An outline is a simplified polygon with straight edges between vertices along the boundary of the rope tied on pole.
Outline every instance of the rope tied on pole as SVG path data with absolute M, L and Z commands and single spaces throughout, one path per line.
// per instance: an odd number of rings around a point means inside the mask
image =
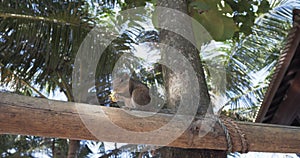
M 215 133 L 215 123 L 216 123 L 220 126 L 224 133 L 227 145 L 227 152 L 228 154 L 233 152 L 238 151 L 242 153 L 247 153 L 249 150 L 249 145 L 245 134 L 244 133 L 235 121 L 227 117 L 221 116 L 221 117 L 214 115 L 206 115 L 205 118 L 196 118 L 196 121 L 193 122 L 189 130 L 191 133 L 188 144 L 191 146 L 193 145 L 194 137 L 196 136 L 200 136 L 200 133 L 203 132 L 201 126 L 206 126 L 204 122 L 208 122 L 210 127 L 210 131 L 209 132 Z M 219 134 L 215 135 L 219 137 Z M 206 134 L 208 133 L 207 131 Z

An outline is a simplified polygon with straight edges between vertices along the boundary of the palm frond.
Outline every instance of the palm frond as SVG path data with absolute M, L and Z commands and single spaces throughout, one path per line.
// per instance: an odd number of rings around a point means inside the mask
M 114 16 L 111 16 L 113 11 L 106 9 L 117 3 L 117 1 L 105 1 L 105 6 L 102 1 L 92 1 L 88 3 L 73 1 L 43 1 L 38 3 L 38 1 L 25 1 L 28 3 L 6 2 L 0 3 L 0 62 L 7 69 L 12 71 L 14 75 L 27 82 L 40 86 L 40 89 L 46 88 L 48 92 L 59 87 L 61 91 L 66 94 L 70 94 L 70 90 L 66 84 L 71 84 L 71 75 L 75 56 L 81 43 L 92 28 L 96 26 L 104 28 L 99 30 L 105 34 L 108 29 L 113 29 L 121 35 L 114 40 L 107 50 L 108 52 L 106 56 L 104 55 L 102 60 L 99 61 L 99 72 L 106 75 L 111 72 L 112 66 L 108 69 L 106 65 L 113 65 L 115 59 L 113 54 L 129 51 L 132 44 L 137 42 L 135 38 L 143 31 L 143 27 L 139 27 L 137 21 L 144 17 L 136 14 L 136 18 L 129 23 L 131 28 L 124 32 L 120 28 L 122 20 L 118 21 Z M 65 81 L 63 84 L 58 81 Z M 1 81 L 10 81 L 4 79 Z
M 253 28 L 253 33 L 237 43 L 234 52 L 230 58 L 227 68 L 228 76 L 227 75 L 228 87 L 227 96 L 230 101 L 226 104 L 231 106 L 231 108 L 237 109 L 243 107 L 259 106 L 262 100 L 272 73 L 274 69 L 274 62 L 278 60 L 280 52 L 284 45 L 284 42 L 292 23 L 292 9 L 296 6 L 300 6 L 300 1 L 285 1 L 285 3 L 276 3 L 280 5 L 276 7 L 268 13 L 258 18 Z M 256 83 L 259 78 L 265 79 L 265 82 Z M 273 3 L 275 5 L 275 0 Z

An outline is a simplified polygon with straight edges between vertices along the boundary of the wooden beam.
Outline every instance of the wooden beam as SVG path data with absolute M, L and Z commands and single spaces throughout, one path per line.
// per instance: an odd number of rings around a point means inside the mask
M 194 136 L 192 140 L 193 133 L 188 130 L 176 137 L 172 138 L 172 134 L 180 131 L 179 127 L 183 124 L 182 120 L 186 119 L 185 117 L 175 120 L 177 124 L 169 126 L 170 128 L 164 130 L 154 136 L 146 134 L 157 130 L 169 123 L 173 116 L 166 114 L 157 114 L 150 117 L 139 117 L 130 115 L 122 109 L 97 106 L 86 104 L 78 104 L 67 102 L 54 101 L 45 99 L 35 98 L 6 93 L 0 93 L 0 134 L 10 134 L 33 135 L 45 137 L 51 137 L 66 138 L 82 140 L 95 140 L 102 141 L 119 142 L 135 144 L 152 144 L 160 146 L 168 146 L 184 148 L 212 149 L 221 150 L 227 150 L 227 143 L 224 132 L 220 126 L 215 126 L 213 131 L 202 137 Z M 244 133 L 249 145 L 249 151 L 274 152 L 300 153 L 300 128 L 295 127 L 272 125 L 253 123 L 235 122 L 239 129 Z M 231 131 L 233 151 L 242 151 L 242 144 L 240 139 L 234 131 Z M 170 137 L 175 140 L 166 144 L 165 140 L 169 140 Z M 152 113 L 146 112 L 137 112 L 140 114 L 144 113 L 149 115 Z

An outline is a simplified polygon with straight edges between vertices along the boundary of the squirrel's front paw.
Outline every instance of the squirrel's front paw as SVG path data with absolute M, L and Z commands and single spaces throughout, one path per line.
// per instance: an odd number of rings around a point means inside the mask
M 110 96 L 112 101 L 115 102 L 123 101 L 124 99 L 125 98 L 121 95 L 117 93 L 115 93 L 113 92 Z
M 118 100 L 118 94 L 117 93 L 113 91 L 109 96 L 111 101 L 113 102 L 117 102 Z

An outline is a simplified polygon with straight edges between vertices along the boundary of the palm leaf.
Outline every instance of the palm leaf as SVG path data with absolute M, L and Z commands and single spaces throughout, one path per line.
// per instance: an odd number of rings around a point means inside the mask
M 253 33 L 237 43 L 234 52 L 230 58 L 227 69 L 227 76 L 228 86 L 227 97 L 229 100 L 226 104 L 235 109 L 259 106 L 262 100 L 272 73 L 273 73 L 275 63 L 278 59 L 280 52 L 284 45 L 284 42 L 292 23 L 292 9 L 296 6 L 300 6 L 300 1 L 287 1 L 279 3 L 274 1 L 273 5 L 277 4 L 278 6 L 266 14 L 257 19 L 253 29 Z
M 105 28 L 118 29 L 115 31 L 121 33 L 118 27 L 117 20 L 112 18 L 107 18 L 108 15 L 113 13 L 108 8 L 113 6 L 117 1 L 106 1 L 106 5 L 100 5 L 101 1 L 92 1 L 89 3 L 68 1 L 64 2 L 50 1 L 44 1 L 37 3 L 37 1 L 29 1 L 26 3 L 5 2 L 0 3 L 0 28 L 1 32 L 0 43 L 0 63 L 13 72 L 15 76 L 29 83 L 37 85 L 42 89 L 46 86 L 48 92 L 59 87 L 66 95 L 70 94 L 70 88 L 72 68 L 77 51 L 81 43 L 90 30 L 97 25 L 104 28 L 102 31 L 106 32 Z M 99 62 L 99 64 L 101 74 L 107 75 L 112 68 L 107 69 L 107 65 L 112 65 L 116 59 L 110 54 L 116 54 L 130 50 L 130 45 L 136 42 L 134 39 L 143 29 L 133 20 L 129 25 L 133 27 L 129 31 L 123 32 L 121 36 L 116 38 L 107 51 L 108 51 Z M 2 78 L 9 77 L 2 75 Z M 10 81 L 8 80 L 2 79 L 2 81 Z

